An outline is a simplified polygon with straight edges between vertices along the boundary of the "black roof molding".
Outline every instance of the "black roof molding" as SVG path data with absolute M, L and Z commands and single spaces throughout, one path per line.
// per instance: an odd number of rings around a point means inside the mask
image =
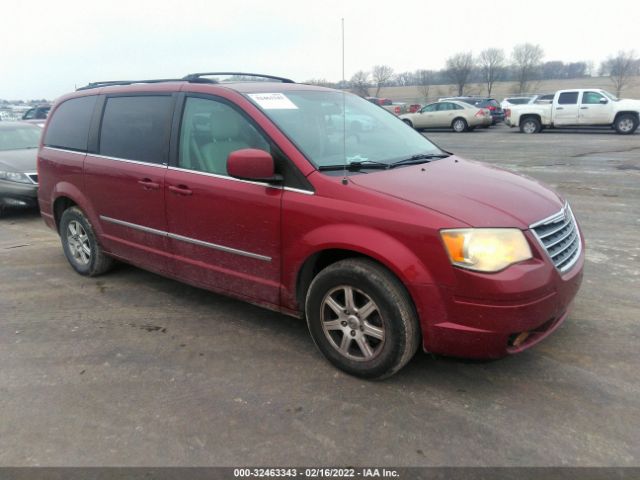
M 243 77 L 251 77 L 277 81 L 284 83 L 295 83 L 292 79 L 264 74 L 260 74 L 241 72 L 204 72 L 202 73 L 195 73 L 189 74 L 182 78 L 160 79 L 136 80 L 119 80 L 91 82 L 84 86 L 77 88 L 77 91 L 86 90 L 103 87 L 116 86 L 120 86 L 136 84 L 149 84 L 170 82 L 185 81 L 192 83 L 219 83 L 216 79 L 206 78 L 213 76 L 230 76 L 241 77 L 237 81 L 248 81 Z
M 216 83 L 216 81 L 214 80 L 202 77 L 215 76 L 227 76 L 248 77 L 263 78 L 263 79 L 279 81 L 283 83 L 296 83 L 292 80 L 287 78 L 263 74 L 240 72 L 204 72 L 202 73 L 194 73 L 186 75 L 183 80 L 193 83 Z M 244 78 L 238 81 L 244 81 Z
M 141 83 L 146 84 L 160 83 L 181 81 L 184 79 L 149 79 L 147 80 L 127 80 L 105 81 L 91 82 L 86 85 L 82 87 L 77 88 L 77 91 L 85 90 L 103 87 L 114 86 L 137 84 Z

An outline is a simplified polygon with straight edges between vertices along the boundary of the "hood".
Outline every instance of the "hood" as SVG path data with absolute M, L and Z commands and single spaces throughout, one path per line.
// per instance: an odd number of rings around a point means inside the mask
M 496 167 L 451 156 L 431 163 L 374 172 L 369 174 L 354 175 L 350 178 L 356 185 L 420 205 L 454 218 L 474 227 L 514 227 L 525 229 L 530 225 L 558 212 L 564 206 L 564 201 L 554 192 L 547 187 L 530 178 L 508 172 Z
M 0 167 L 6 166 L 11 170 L 25 173 L 26 172 L 36 172 L 37 168 L 37 158 L 38 148 L 33 148 L 31 149 L 24 149 L 0 151 Z
M 640 111 L 640 100 L 630 99 L 621 99 L 616 102 L 617 106 L 618 104 L 618 109 L 616 110 L 629 109 L 637 111 Z

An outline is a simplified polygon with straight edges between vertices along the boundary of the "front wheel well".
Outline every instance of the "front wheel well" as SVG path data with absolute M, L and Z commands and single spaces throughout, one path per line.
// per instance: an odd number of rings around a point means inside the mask
M 621 115 L 625 115 L 626 114 L 634 116 L 637 119 L 635 120 L 640 122 L 640 113 L 635 111 L 621 111 L 616 114 L 613 124 L 614 123 L 615 123 Z
M 74 201 L 67 197 L 61 196 L 54 201 L 53 208 L 54 219 L 57 231 L 59 232 L 60 221 L 63 213 L 69 208 L 78 205 Z

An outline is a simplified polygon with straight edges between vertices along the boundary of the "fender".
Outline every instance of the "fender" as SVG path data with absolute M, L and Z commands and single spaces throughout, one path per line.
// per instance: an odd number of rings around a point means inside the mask
M 291 259 L 289 265 L 283 268 L 282 301 L 284 307 L 293 309 L 298 308 L 296 295 L 298 276 L 305 262 L 314 255 L 327 250 L 337 249 L 353 251 L 374 259 L 394 273 L 410 292 L 413 296 L 411 285 L 434 284 L 432 274 L 424 263 L 414 252 L 398 239 L 382 231 L 361 225 L 345 224 L 333 224 L 317 228 L 306 233 L 296 244 L 284 249 L 287 253 L 282 257 Z

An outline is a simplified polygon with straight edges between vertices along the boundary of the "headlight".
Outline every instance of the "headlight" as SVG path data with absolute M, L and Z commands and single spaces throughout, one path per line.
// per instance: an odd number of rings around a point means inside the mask
M 0 179 L 14 182 L 25 183 L 32 183 L 27 175 L 19 172 L 9 171 L 0 170 Z
M 442 230 L 440 233 L 452 264 L 464 268 L 485 272 L 497 272 L 514 263 L 526 260 L 532 257 L 529 245 L 521 230 L 509 228 L 487 228 L 471 229 L 456 229 Z

